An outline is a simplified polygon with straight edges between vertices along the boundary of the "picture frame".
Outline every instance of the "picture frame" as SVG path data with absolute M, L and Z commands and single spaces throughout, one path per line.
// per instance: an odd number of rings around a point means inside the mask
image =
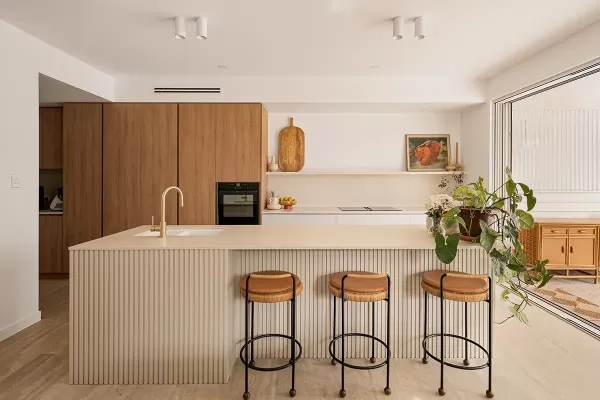
M 450 135 L 446 134 L 406 134 L 406 166 L 408 172 L 433 172 L 446 171 L 449 162 L 450 144 Z

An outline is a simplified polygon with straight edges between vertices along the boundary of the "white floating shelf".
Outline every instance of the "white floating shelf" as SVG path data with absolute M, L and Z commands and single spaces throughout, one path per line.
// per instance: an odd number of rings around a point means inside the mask
M 466 171 L 441 171 L 419 172 L 412 172 L 395 169 L 304 169 L 298 172 L 267 172 L 267 175 L 272 176 L 290 176 L 313 175 L 450 175 L 454 173 L 461 173 L 466 174 Z

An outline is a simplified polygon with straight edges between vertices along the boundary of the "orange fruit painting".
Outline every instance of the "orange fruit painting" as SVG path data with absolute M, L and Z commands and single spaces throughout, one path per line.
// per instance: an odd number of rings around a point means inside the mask
M 415 170 L 427 171 L 444 170 L 448 163 L 448 150 L 449 136 L 445 135 L 434 135 L 430 136 L 426 135 L 407 135 L 407 171 L 417 171 Z

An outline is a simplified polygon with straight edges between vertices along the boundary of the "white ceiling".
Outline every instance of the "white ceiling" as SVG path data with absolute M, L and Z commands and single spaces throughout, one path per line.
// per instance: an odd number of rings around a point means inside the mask
M 313 76 L 430 76 L 487 78 L 557 41 L 600 19 L 600 0 L 273 0 L 126 0 L 0 0 L 0 18 L 108 73 L 138 75 Z M 175 14 L 189 17 L 208 16 L 208 41 L 195 39 L 195 24 L 190 20 L 187 26 L 188 39 L 182 41 L 174 40 L 172 18 Z M 409 18 L 421 15 L 425 18 L 427 38 L 419 42 L 412 38 L 413 24 L 405 25 L 405 39 L 397 41 L 391 39 L 391 18 L 398 15 Z M 227 65 L 228 69 L 218 69 L 218 64 Z

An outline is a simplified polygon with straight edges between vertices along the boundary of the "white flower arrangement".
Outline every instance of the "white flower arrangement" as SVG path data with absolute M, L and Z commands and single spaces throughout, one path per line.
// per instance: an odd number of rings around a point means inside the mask
M 460 205 L 460 202 L 456 201 L 450 196 L 446 194 L 440 194 L 429 196 L 426 206 L 427 211 L 437 209 L 441 209 L 444 213 L 455 207 Z

